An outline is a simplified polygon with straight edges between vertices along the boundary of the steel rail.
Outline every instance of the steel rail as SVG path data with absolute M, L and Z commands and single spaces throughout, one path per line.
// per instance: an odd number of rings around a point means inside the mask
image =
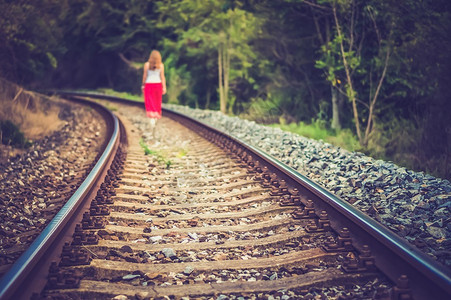
M 230 133 L 225 133 L 205 123 L 172 110 L 165 109 L 169 112 L 199 125 L 239 144 L 249 152 L 263 160 L 275 169 L 286 175 L 285 180 L 295 182 L 300 185 L 325 203 L 314 201 L 315 207 L 327 210 L 329 215 L 341 219 L 337 223 L 331 218 L 331 223 L 352 225 L 349 220 L 363 230 L 360 232 L 350 232 L 355 241 L 364 239 L 364 243 L 358 243 L 360 247 L 366 244 L 372 247 L 377 247 L 379 252 L 383 248 L 389 248 L 391 251 L 384 251 L 387 255 L 376 259 L 377 266 L 381 270 L 396 283 L 400 276 L 404 274 L 409 274 L 409 286 L 420 299 L 448 299 L 451 295 L 451 271 L 415 248 L 414 246 L 345 201 L 341 199 L 297 171 L 259 149 L 247 143 Z M 394 253 L 403 263 L 395 263 L 387 256 Z M 425 289 L 424 279 L 428 281 L 429 288 Z M 419 276 L 412 276 L 415 270 Z M 330 208 L 337 212 L 332 215 Z M 368 239 L 368 234 L 375 239 Z
M 72 223 L 71 219 L 82 204 L 84 198 L 91 192 L 102 173 L 109 164 L 111 158 L 115 153 L 115 148 L 119 142 L 120 136 L 120 130 L 118 118 L 110 111 L 106 110 L 110 119 L 109 121 L 114 126 L 109 140 L 102 154 L 93 168 L 77 190 L 30 246 L 18 259 L 11 268 L 0 280 L 0 299 L 22 299 L 31 297 L 23 297 L 25 292 L 27 296 L 39 291 L 25 290 L 21 284 L 26 281 L 28 277 L 39 264 L 40 260 L 53 248 L 59 248 L 55 244 L 60 242 L 58 238 L 62 232 L 64 227 Z M 98 110 L 105 110 L 100 104 L 89 102 Z M 29 278 L 28 281 L 42 280 L 42 278 Z
M 409 286 L 419 299 L 448 299 L 451 295 L 451 271 L 430 258 L 403 239 L 388 229 L 327 190 L 292 168 L 288 166 L 257 148 L 243 141 L 229 133 L 225 133 L 203 122 L 184 115 L 171 109 L 163 108 L 165 112 L 174 115 L 176 120 L 181 118 L 215 133 L 240 145 L 261 160 L 266 162 L 272 170 L 278 170 L 280 174 L 285 174 L 284 179 L 288 182 L 294 183 L 301 186 L 314 197 L 322 201 L 314 201 L 315 207 L 327 210 L 332 223 L 336 225 L 353 227 L 354 231 L 350 233 L 354 240 L 363 240 L 363 242 L 358 242 L 357 246 L 368 245 L 383 254 L 376 258 L 377 267 L 383 271 L 390 279 L 396 283 L 399 277 L 404 274 L 409 275 Z M 143 105 L 143 103 L 123 99 L 118 97 L 92 93 L 65 91 L 57 91 L 61 94 L 72 95 L 84 97 L 93 97 L 120 102 L 131 105 Z M 397 260 L 388 257 L 393 255 L 397 256 Z M 340 221 L 332 221 L 337 217 Z M 370 240 L 367 235 L 372 236 Z

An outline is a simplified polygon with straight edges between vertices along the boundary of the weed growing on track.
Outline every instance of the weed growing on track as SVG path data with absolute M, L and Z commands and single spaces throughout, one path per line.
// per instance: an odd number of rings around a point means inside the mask
M 172 161 L 166 158 L 161 152 L 149 149 L 149 148 L 145 143 L 143 139 L 140 139 L 139 143 L 142 148 L 143 148 L 145 156 L 146 155 L 151 155 L 155 156 L 158 162 L 159 163 L 165 165 L 168 170 L 172 164 Z
M 30 140 L 26 139 L 25 135 L 20 131 L 19 127 L 9 120 L 5 120 L 7 121 L 0 121 L 0 142 L 3 144 L 7 145 L 11 145 L 15 147 L 24 148 L 28 148 L 32 143 Z
M 187 155 L 187 151 L 185 149 L 181 149 L 177 154 L 177 157 L 181 158 Z

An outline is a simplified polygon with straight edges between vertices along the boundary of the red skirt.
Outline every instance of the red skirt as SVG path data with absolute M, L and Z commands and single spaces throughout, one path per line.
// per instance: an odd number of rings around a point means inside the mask
M 147 117 L 160 119 L 162 115 L 162 108 L 161 110 L 162 102 L 162 83 L 146 83 L 144 89 L 144 98 L 145 106 Z

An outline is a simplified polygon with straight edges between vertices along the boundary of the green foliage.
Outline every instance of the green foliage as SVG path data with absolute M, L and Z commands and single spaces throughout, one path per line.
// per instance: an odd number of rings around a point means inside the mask
M 411 159 L 415 152 L 416 145 L 419 140 L 419 132 L 415 125 L 404 119 L 393 119 L 390 124 L 380 125 L 376 126 L 370 138 L 366 153 L 372 156 L 385 159 L 391 157 L 404 166 Z
M 45 0 L 28 1 L 26 0 L 18 0 L 14 1 L 0 1 L 0 74 L 11 81 L 32 84 L 34 80 L 44 78 L 44 73 L 49 72 L 57 66 L 57 61 L 56 56 L 61 53 L 63 49 L 59 43 L 61 36 L 61 28 L 59 25 L 61 12 L 66 7 L 67 1 Z
M 140 139 L 139 143 L 142 148 L 143 148 L 145 155 L 151 155 L 155 157 L 157 159 L 158 163 L 165 165 L 165 166 L 168 170 L 172 164 L 172 161 L 166 158 L 161 152 L 154 150 L 149 149 L 149 148 L 145 143 L 143 139 Z
M 207 106 L 210 102 L 211 95 L 222 91 L 226 101 L 229 95 L 228 90 L 235 80 L 246 80 L 256 57 L 255 53 L 249 43 L 258 32 L 259 22 L 255 15 L 240 8 L 238 1 L 231 5 L 225 5 L 223 1 L 210 1 L 206 2 L 185 0 L 158 3 L 158 10 L 164 21 L 158 24 L 159 28 L 174 33 L 163 41 L 163 45 L 170 48 L 173 55 L 175 68 L 187 68 L 191 74 L 192 84 L 188 87 L 200 94 L 200 98 L 205 100 Z M 230 111 L 241 98 L 231 95 L 230 102 L 225 103 Z M 177 74 L 176 80 L 182 77 L 181 73 L 174 68 L 171 74 Z M 194 101 L 195 106 L 200 106 L 197 97 Z M 180 103 L 189 104 L 186 97 Z M 223 97 L 215 95 L 213 99 L 218 100 Z M 186 58 L 190 58 L 190 64 L 186 64 Z M 218 76 L 218 71 L 221 72 L 222 80 Z
M 256 122 L 264 124 L 268 124 L 276 122 L 279 120 L 281 114 L 279 109 L 280 105 L 280 99 L 272 98 L 272 100 L 256 99 L 246 105 L 244 112 L 240 114 L 240 117 L 250 120 L 256 121 Z
M 9 145 L 20 148 L 28 148 L 33 143 L 29 140 L 28 140 L 20 130 L 21 129 L 9 120 L 1 121 L 0 119 L 0 135 L 2 144 L 7 145 Z
M 167 103 L 178 104 L 180 100 L 186 99 L 187 93 L 192 95 L 192 91 L 189 84 L 191 76 L 186 64 L 181 65 L 177 66 L 177 59 L 175 53 L 171 53 L 164 59 L 165 69 L 165 75 L 167 83 Z
M 184 157 L 188 154 L 187 153 L 186 149 L 180 149 L 178 153 L 177 152 L 177 157 L 180 158 Z
M 146 144 L 145 143 L 143 139 L 139 139 L 141 140 L 139 142 L 141 147 L 143 148 L 145 155 L 152 155 L 156 154 L 156 151 L 150 150 Z
M 118 110 L 119 109 L 115 106 L 113 106 L 109 103 L 105 103 L 107 104 L 104 104 L 107 109 L 113 112 Z
M 344 69 L 340 54 L 339 43 L 340 38 L 337 35 L 333 40 L 328 42 L 327 44 L 321 46 L 320 55 L 320 59 L 316 60 L 315 65 L 316 68 L 325 70 L 326 79 L 334 86 L 336 86 L 341 83 L 341 79 L 336 78 L 340 76 L 337 74 L 342 74 L 343 69 Z
M 66 50 L 56 72 L 58 76 L 53 77 L 53 85 L 68 87 L 80 87 L 94 89 L 101 87 L 106 87 L 120 91 L 125 91 L 137 94 L 141 92 L 142 63 L 147 60 L 151 50 L 156 47 L 161 34 L 156 28 L 157 16 L 155 12 L 155 3 L 151 1 L 140 1 L 118 0 L 114 1 L 100 0 L 96 1 L 90 0 L 66 0 L 71 3 L 65 12 L 64 22 L 61 26 L 64 34 L 64 43 Z
M 348 129 L 333 131 L 326 128 L 321 120 L 315 120 L 310 124 L 305 124 L 304 122 L 285 124 L 274 124 L 270 126 L 274 127 L 278 127 L 283 130 L 295 133 L 305 137 L 317 140 L 321 140 L 329 143 L 343 148 L 350 151 L 355 151 L 360 150 L 360 146 L 358 140 L 352 132 Z
M 448 141 L 441 138 L 435 138 L 427 134 L 425 124 L 419 124 L 413 123 L 409 120 L 402 118 L 396 119 L 394 117 L 390 123 L 378 124 L 371 134 L 368 145 L 365 149 L 362 149 L 363 152 L 374 158 L 393 161 L 398 165 L 415 170 L 422 170 L 439 177 L 450 179 L 451 163 L 449 158 Z M 440 152 L 431 156 L 428 152 L 431 146 L 439 148 L 432 151 L 434 153 Z M 429 121 L 425 119 L 420 121 L 420 123 L 426 123 Z M 432 143 L 431 139 L 436 139 Z
M 304 121 L 309 122 L 312 116 L 318 113 L 320 99 L 327 97 L 329 85 L 323 80 L 316 80 L 322 76 L 322 71 L 315 68 L 316 54 L 319 46 L 316 40 L 316 30 L 311 9 L 301 1 L 263 1 L 255 13 L 265 21 L 262 26 L 260 34 L 253 44 L 254 50 L 258 52 L 260 64 L 251 74 L 257 84 L 256 93 L 248 98 L 268 100 L 279 104 L 278 113 L 291 122 Z
M 279 127 L 283 130 L 292 132 L 308 138 L 319 140 L 325 140 L 331 133 L 318 122 L 314 122 L 311 124 L 306 124 L 302 122 L 297 123 L 299 124 L 293 123 L 282 125 Z
M 58 63 L 57 60 L 53 54 L 49 52 L 47 52 L 46 55 L 51 66 L 51 67 L 55 69 L 56 68 Z
M 326 137 L 325 141 L 336 146 L 342 147 L 343 148 L 349 151 L 361 151 L 361 147 L 359 142 L 357 138 L 350 129 L 341 129 L 343 130 L 338 130 L 334 132 L 334 134 L 327 137 Z
M 99 92 L 108 95 L 113 96 L 130 100 L 138 102 L 144 102 L 143 97 L 139 95 L 136 95 L 125 92 L 121 92 L 110 89 L 104 88 L 100 88 L 95 91 L 95 92 Z
M 205 1 L 179 0 L 150 1 L 110 0 L 9 0 L 0 2 L 0 74 L 10 80 L 37 88 L 81 88 L 95 90 L 102 87 L 139 96 L 117 95 L 141 101 L 142 64 L 154 48 L 161 50 L 166 68 L 168 93 L 163 100 L 201 108 L 220 109 L 218 51 L 222 51 L 227 72 L 229 90 L 224 92 L 229 99 L 227 111 L 265 124 L 277 122 L 309 124 L 314 117 L 313 131 L 327 130 L 332 114 L 339 108 L 340 121 L 345 133 L 329 131 L 330 137 L 352 145 L 352 140 L 346 132 L 359 120 L 362 124 L 368 122 L 370 112 L 375 122 L 370 124 L 367 153 L 400 161 L 412 160 L 415 168 L 433 170 L 442 165 L 439 161 L 449 161 L 449 134 L 451 126 L 447 112 L 451 111 L 451 71 L 451 34 L 451 2 L 447 0 L 423 1 L 290 0 L 272 1 L 217 0 Z M 395 125 L 399 119 L 406 120 L 403 126 L 409 129 L 408 136 L 415 136 L 415 142 L 405 138 L 394 138 L 402 125 Z M 384 81 L 378 92 L 377 103 L 371 107 L 384 66 L 387 50 L 390 55 Z M 340 100 L 345 97 L 355 98 L 359 117 L 354 119 L 352 103 Z M 349 65 L 352 88 L 346 77 L 343 61 L 343 55 Z M 335 5 L 342 34 L 338 35 L 333 13 Z M 340 91 L 331 106 L 331 91 Z M 415 149 L 415 155 L 408 155 L 408 149 Z

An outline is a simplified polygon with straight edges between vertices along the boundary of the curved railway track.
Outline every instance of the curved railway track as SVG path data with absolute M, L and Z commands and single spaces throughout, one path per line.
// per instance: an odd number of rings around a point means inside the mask
M 109 122 L 114 125 L 113 138 L 106 147 L 106 151 L 81 187 L 46 230 L 3 278 L 0 287 L 0 299 L 52 298 L 59 299 L 109 299 L 121 295 L 125 299 L 180 298 L 184 297 L 224 299 L 292 299 L 322 295 L 326 298 L 405 299 L 445 299 L 451 295 L 451 286 L 449 272 L 417 251 L 383 227 L 306 178 L 256 149 L 210 127 L 166 109 L 161 125 L 168 143 L 157 146 L 140 145 L 141 133 L 128 118 L 121 116 L 121 125 L 112 115 Z M 67 97 L 79 99 L 86 97 L 114 100 L 119 105 L 142 105 L 138 104 L 123 104 L 119 99 L 91 94 L 62 93 Z M 143 155 L 146 146 L 150 155 Z

